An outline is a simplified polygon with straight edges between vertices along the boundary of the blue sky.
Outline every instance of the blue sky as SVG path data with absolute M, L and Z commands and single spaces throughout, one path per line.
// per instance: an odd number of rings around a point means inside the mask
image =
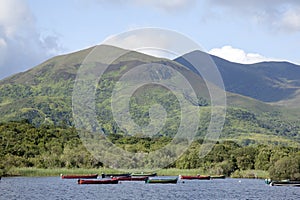
M 109 36 L 137 28 L 150 27 L 158 27 L 177 31 L 189 37 L 209 52 L 229 60 L 242 63 L 251 63 L 267 60 L 286 60 L 300 64 L 300 0 L 254 0 L 250 1 L 234 0 L 121 0 L 6 0 L 0 0 L 0 78 L 31 68 L 53 56 L 72 52 L 99 44 Z

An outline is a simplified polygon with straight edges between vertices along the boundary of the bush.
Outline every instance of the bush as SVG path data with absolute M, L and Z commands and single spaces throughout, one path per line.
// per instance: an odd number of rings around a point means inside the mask
M 274 180 L 281 180 L 285 179 L 294 180 L 300 180 L 300 155 L 296 155 L 296 156 L 285 157 L 278 160 L 274 165 L 270 167 L 269 172 L 271 176 L 270 178 Z

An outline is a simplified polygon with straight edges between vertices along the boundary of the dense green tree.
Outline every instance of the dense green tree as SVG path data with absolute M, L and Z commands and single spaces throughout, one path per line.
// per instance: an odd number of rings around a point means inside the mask
M 245 146 L 247 147 L 243 147 L 240 149 L 235 150 L 234 155 L 236 159 L 237 167 L 242 170 L 253 169 L 254 169 L 255 159 L 257 154 L 257 150 L 255 147 L 249 146 Z
M 262 149 L 261 147 L 257 156 L 256 155 L 255 164 L 255 169 L 266 170 L 268 170 L 272 164 L 271 162 L 272 150 L 271 148 L 266 147 L 262 147 Z
M 281 180 L 285 179 L 294 180 L 300 180 L 300 155 L 298 154 L 299 155 L 295 155 L 284 157 L 275 162 L 275 164 L 274 165 L 270 167 L 269 172 L 272 180 Z
M 11 167 L 28 167 L 51 168 L 59 167 L 76 168 L 93 168 L 103 166 L 100 160 L 95 159 L 85 147 L 82 143 L 75 128 L 69 127 L 65 125 L 60 126 L 56 126 L 49 124 L 44 124 L 38 127 L 33 126 L 26 121 L 16 122 L 0 123 L 0 175 L 6 174 Z M 185 152 L 173 163 L 165 163 L 166 159 L 162 156 L 149 157 L 144 166 L 153 166 L 154 162 L 157 166 L 166 167 L 164 166 L 186 169 L 194 169 L 198 168 L 216 174 L 224 174 L 229 176 L 236 170 L 247 170 L 251 169 L 264 170 L 269 170 L 272 178 L 285 179 L 299 179 L 300 175 L 300 154 L 298 148 L 294 148 L 276 145 L 267 146 L 265 145 L 258 145 L 242 146 L 233 141 L 228 140 L 221 142 L 217 142 L 209 153 L 203 157 L 199 157 L 203 141 L 202 139 L 195 139 Z M 117 133 L 108 135 L 107 139 L 119 147 L 134 153 L 144 152 L 148 153 L 160 149 L 172 141 L 172 137 L 164 136 L 160 135 L 152 137 L 147 137 L 140 135 L 133 136 Z M 126 164 L 128 168 L 134 167 L 134 162 Z M 167 154 L 172 156 L 172 150 Z

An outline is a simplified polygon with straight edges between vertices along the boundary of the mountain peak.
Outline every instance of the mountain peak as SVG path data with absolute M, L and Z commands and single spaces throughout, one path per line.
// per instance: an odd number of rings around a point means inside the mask
M 300 90 L 300 66 L 284 61 L 279 62 L 275 61 L 262 62 L 254 64 L 243 64 L 231 62 L 216 56 L 210 55 L 211 58 L 216 65 L 223 79 L 226 91 L 257 99 L 264 102 L 273 103 L 280 102 L 281 104 L 286 100 L 290 100 L 294 98 L 297 98 Z M 180 63 L 195 72 L 195 68 L 191 64 L 186 61 L 185 57 L 202 57 L 207 56 L 210 54 L 200 51 L 194 51 L 175 59 L 175 61 Z

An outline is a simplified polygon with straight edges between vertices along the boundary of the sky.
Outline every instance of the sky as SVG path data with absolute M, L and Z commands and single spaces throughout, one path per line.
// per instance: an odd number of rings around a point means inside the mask
M 0 79 L 31 68 L 54 56 L 73 52 L 100 44 L 113 35 L 140 28 L 149 27 L 154 27 L 176 31 L 190 38 L 208 52 L 234 62 L 245 63 L 252 63 L 264 61 L 287 61 L 300 64 L 300 0 L 253 0 L 249 1 L 233 0 L 108 0 L 0 0 Z

